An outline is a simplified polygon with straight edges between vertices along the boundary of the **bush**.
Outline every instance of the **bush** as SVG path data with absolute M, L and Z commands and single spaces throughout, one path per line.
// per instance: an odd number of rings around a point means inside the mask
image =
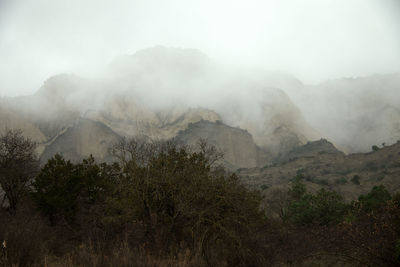
M 360 176 L 356 175 L 355 174 L 351 180 L 352 183 L 358 185 L 360 185 Z
M 266 184 L 262 184 L 261 187 L 262 190 L 266 190 L 270 187 Z
M 92 204 L 100 198 L 104 198 L 107 190 L 110 190 L 113 166 L 105 164 L 97 165 L 92 157 L 84 160 L 79 164 L 74 164 L 64 159 L 59 155 L 55 155 L 53 158 L 49 159 L 38 175 L 33 184 L 33 191 L 32 196 L 39 209 L 44 215 L 49 217 L 52 224 L 58 219 L 64 219 L 68 221 L 73 221 L 78 210 L 87 204 Z
M 379 149 L 379 147 L 375 145 L 373 145 L 372 148 L 373 151 L 378 151 Z
M 287 209 L 286 220 L 295 224 L 304 225 L 316 224 L 325 225 L 342 221 L 347 212 L 348 207 L 344 202 L 342 197 L 337 192 L 321 189 L 314 195 L 306 192 L 305 185 L 299 181 L 295 181 L 289 191 L 290 200 Z
M 339 178 L 335 180 L 335 184 L 342 184 L 340 185 L 345 184 L 347 183 L 347 179 L 343 177 L 341 178 Z
M 0 137 L 0 186 L 4 191 L 5 197 L 8 201 L 9 209 L 12 214 L 16 212 L 17 205 L 21 198 L 25 196 L 29 188 L 30 183 L 36 174 L 39 168 L 39 162 L 35 151 L 36 147 L 36 143 L 27 138 L 22 135 L 22 131 L 16 130 L 10 130 Z M 0 204 L 2 208 L 4 200 Z
M 362 195 L 358 198 L 360 205 L 362 209 L 363 210 L 367 212 L 375 211 L 381 207 L 389 200 L 391 200 L 391 196 L 390 194 L 383 185 L 379 185 L 381 186 L 374 186 L 371 191 L 371 192 L 366 195 Z
M 155 245 L 167 248 L 184 242 L 194 249 L 193 245 L 199 246 L 208 260 L 226 259 L 230 261 L 241 261 L 252 252 L 242 250 L 244 244 L 252 239 L 253 233 L 263 222 L 263 215 L 259 209 L 261 197 L 258 193 L 250 191 L 240 184 L 237 175 L 229 175 L 220 169 L 212 167 L 216 156 L 205 151 L 212 151 L 203 146 L 198 152 L 189 152 L 188 149 L 171 144 L 162 146 L 150 143 L 148 144 L 127 144 L 118 148 L 132 148 L 141 147 L 140 151 L 115 151 L 122 155 L 127 154 L 131 155 L 128 160 L 122 160 L 123 178 L 115 186 L 115 191 L 109 199 L 109 216 L 126 221 L 138 220 L 144 223 L 147 239 L 153 241 Z M 156 151 L 149 157 L 145 155 L 138 157 L 141 151 Z M 133 140 L 129 142 L 139 142 Z
M 15 214 L 10 214 L 0 210 L 0 266 L 34 266 L 43 260 L 45 254 L 46 254 L 52 240 L 57 240 L 54 237 L 54 232 L 39 215 L 32 205 L 26 205 L 27 203 L 21 201 L 21 202 Z

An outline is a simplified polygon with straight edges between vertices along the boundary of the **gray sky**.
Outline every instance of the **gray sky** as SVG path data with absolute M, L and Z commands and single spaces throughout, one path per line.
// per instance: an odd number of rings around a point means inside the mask
M 0 97 L 34 93 L 49 76 L 64 72 L 92 76 L 104 69 L 116 56 L 133 53 L 138 50 L 157 45 L 179 47 L 198 48 L 221 63 L 238 64 L 291 73 L 305 82 L 314 83 L 333 78 L 368 75 L 374 73 L 400 72 L 400 0 L 193 0 L 0 0 Z

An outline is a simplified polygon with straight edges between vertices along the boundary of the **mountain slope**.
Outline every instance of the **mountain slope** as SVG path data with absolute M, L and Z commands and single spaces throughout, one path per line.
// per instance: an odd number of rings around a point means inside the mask
M 56 154 L 60 154 L 67 159 L 74 161 L 78 161 L 91 155 L 99 161 L 108 161 L 112 160 L 109 150 L 112 146 L 120 140 L 120 137 L 108 127 L 101 123 L 92 121 L 87 119 L 79 119 L 74 125 L 68 128 L 65 132 L 61 134 L 50 144 L 46 147 L 41 157 L 41 161 L 45 162 L 50 158 Z
M 254 142 L 251 135 L 246 131 L 241 129 L 228 126 L 220 122 L 200 121 L 195 123 L 190 124 L 186 130 L 179 132 L 175 139 L 189 145 L 194 145 L 201 139 L 205 140 L 208 144 L 213 145 L 220 149 L 224 154 L 225 166 L 232 169 L 241 168 L 249 168 L 259 166 L 266 161 L 268 155 L 257 146 Z
M 89 80 L 76 75 L 63 74 L 49 78 L 34 95 L 9 99 L 7 107 L 43 134 L 40 140 L 47 147 L 43 158 L 47 158 L 58 149 L 72 158 L 80 158 L 93 152 L 94 140 L 100 141 L 103 137 L 94 137 L 88 147 L 81 143 L 82 148 L 77 147 L 77 136 L 86 136 L 85 128 L 79 127 L 85 119 L 95 122 L 107 127 L 118 136 L 134 137 L 144 135 L 152 139 L 165 140 L 176 137 L 178 133 L 187 129 L 189 124 L 204 121 L 212 122 L 223 121 L 226 125 L 248 130 L 255 142 L 251 142 L 249 150 L 255 151 L 254 145 L 261 146 L 263 151 L 267 151 L 269 159 L 285 153 L 294 147 L 304 144 L 308 141 L 318 137 L 304 119 L 300 111 L 282 90 L 270 86 L 274 81 L 282 85 L 289 79 L 289 84 L 298 84 L 298 81 L 282 76 L 274 80 L 272 76 L 261 79 L 243 71 L 221 67 L 198 50 L 156 47 L 137 52 L 133 55 L 120 57 L 111 64 L 108 74 L 101 79 Z M 253 164 L 246 158 L 239 159 L 232 154 L 229 160 L 238 166 L 258 166 L 260 159 L 253 155 Z M 211 140 L 221 140 L 222 133 L 226 132 L 226 128 L 218 127 L 214 131 L 210 131 L 206 136 Z M 73 130 L 75 138 L 60 139 L 70 135 Z M 94 151 L 101 157 L 105 156 L 103 152 Z M 225 150 L 228 145 L 220 142 Z M 67 150 L 67 142 L 72 143 Z M 101 136 L 106 133 L 100 130 Z M 106 130 L 112 138 L 113 134 Z M 192 136 L 197 135 L 191 130 Z M 229 148 L 230 152 L 236 148 Z
M 320 140 L 295 149 L 287 160 L 280 163 L 268 165 L 262 168 L 258 168 L 240 169 L 238 173 L 242 178 L 243 182 L 254 188 L 267 188 L 264 193 L 267 194 L 277 188 L 288 185 L 295 176 L 303 177 L 303 180 L 312 191 L 322 187 L 337 191 L 341 194 L 348 200 L 354 200 L 361 194 L 365 194 L 369 192 L 373 186 L 383 184 L 391 193 L 400 190 L 400 163 L 399 159 L 400 151 L 400 142 L 390 146 L 386 146 L 376 151 L 346 155 L 333 147 L 332 144 L 325 140 Z
M 371 146 L 384 143 L 388 144 L 392 144 L 400 139 L 400 96 L 399 92 L 400 84 L 400 74 L 372 75 L 372 76 L 353 78 L 347 78 L 329 81 L 313 86 L 305 86 L 298 95 L 296 103 L 303 112 L 308 122 L 326 138 L 330 140 L 345 151 L 349 153 L 360 152 L 366 152 L 370 150 Z

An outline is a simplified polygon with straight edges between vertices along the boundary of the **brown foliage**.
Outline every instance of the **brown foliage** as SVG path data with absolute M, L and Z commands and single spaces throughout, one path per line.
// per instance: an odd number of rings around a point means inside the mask
M 39 168 L 39 162 L 35 151 L 36 147 L 36 144 L 28 138 L 23 137 L 21 130 L 8 130 L 5 134 L 0 137 L 0 185 L 4 192 L 4 197 L 0 205 L 3 206 L 5 198 L 8 202 L 9 208 L 13 214 L 19 201 L 23 196 L 26 193 L 29 182 L 33 179 Z

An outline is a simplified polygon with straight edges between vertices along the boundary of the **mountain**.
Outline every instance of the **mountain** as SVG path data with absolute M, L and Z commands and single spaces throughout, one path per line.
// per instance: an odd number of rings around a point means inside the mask
M 263 166 L 267 162 L 319 136 L 307 123 L 299 110 L 282 90 L 271 84 L 300 84 L 297 80 L 284 75 L 272 75 L 261 78 L 239 69 L 222 67 L 198 50 L 160 47 L 141 50 L 133 55 L 121 56 L 111 63 L 107 74 L 100 79 L 87 79 L 73 74 L 62 74 L 49 78 L 35 94 L 7 99 L 0 109 L 4 121 L 13 121 L 12 128 L 22 128 L 26 133 L 40 143 L 43 162 L 56 153 L 60 153 L 70 160 L 79 160 L 92 154 L 100 160 L 110 160 L 106 147 L 119 138 L 124 137 L 146 136 L 156 140 L 165 140 L 177 138 L 191 144 L 198 138 L 204 138 L 226 152 L 226 167 L 235 168 Z
M 400 94 L 398 93 L 400 86 L 400 74 L 377 74 L 369 76 L 354 78 L 346 78 L 328 81 L 314 86 L 306 85 L 292 98 L 296 104 L 302 111 L 307 121 L 315 129 L 323 136 L 333 142 L 347 153 L 361 152 L 365 152 L 369 151 L 372 145 L 379 145 L 383 143 L 390 144 L 396 143 L 400 138 Z
M 75 124 L 59 134 L 51 144 L 46 147 L 41 157 L 41 161 L 45 162 L 56 154 L 61 154 L 64 158 L 75 161 L 89 157 L 91 155 L 99 161 L 112 161 L 113 159 L 109 151 L 112 146 L 120 140 L 120 136 L 118 135 L 102 123 L 84 119 L 79 119 Z
M 189 145 L 195 145 L 201 139 L 206 140 L 208 144 L 218 147 L 223 152 L 224 156 L 225 166 L 232 169 L 241 168 L 249 168 L 259 166 L 267 161 L 269 155 L 255 144 L 251 135 L 245 130 L 229 126 L 222 123 L 221 121 L 213 122 L 203 120 L 198 122 L 189 124 L 187 129 L 179 132 L 175 139 Z
M 296 159 L 304 157 L 304 158 L 313 157 L 317 155 L 323 154 L 344 155 L 344 153 L 336 148 L 332 143 L 325 139 L 322 139 L 317 141 L 308 142 L 304 145 L 295 147 L 291 149 L 288 153 L 282 155 L 278 158 L 274 159 L 278 162 L 282 163 L 292 161 Z
M 320 140 L 318 141 L 310 142 L 304 146 L 298 147 L 288 154 L 286 160 L 262 167 L 239 169 L 238 174 L 244 183 L 253 188 L 262 189 L 264 194 L 268 195 L 275 190 L 287 187 L 294 177 L 300 177 L 311 191 L 315 191 L 320 188 L 324 188 L 334 190 L 340 193 L 347 200 L 355 200 L 359 195 L 368 193 L 372 187 L 382 184 L 391 192 L 397 192 L 400 188 L 400 164 L 399 160 L 400 150 L 400 142 L 366 153 L 356 153 L 347 155 L 336 149 L 331 143 L 326 140 Z
M 0 99 L 0 131 L 9 128 L 22 128 L 26 135 L 41 144 L 38 151 L 44 160 L 58 151 L 63 153 L 73 160 L 78 160 L 92 153 L 102 159 L 109 159 L 104 146 L 121 137 L 146 136 L 157 141 L 178 138 L 192 144 L 196 138 L 205 138 L 226 152 L 226 165 L 233 169 L 254 167 L 283 162 L 303 154 L 303 146 L 311 146 L 308 142 L 326 138 L 345 153 L 366 152 L 375 144 L 392 144 L 400 139 L 400 98 L 396 91 L 400 86 L 400 75 L 376 75 L 368 77 L 332 80 L 318 85 L 307 85 L 287 74 L 266 72 L 221 65 L 198 50 L 161 47 L 162 46 L 141 50 L 132 55 L 121 56 L 112 62 L 104 76 L 96 79 L 88 79 L 72 74 L 62 74 L 49 78 L 34 95 Z M 328 143 L 320 146 L 327 150 Z M 89 140 L 87 146 L 81 140 Z M 237 145 L 244 154 L 238 153 Z

